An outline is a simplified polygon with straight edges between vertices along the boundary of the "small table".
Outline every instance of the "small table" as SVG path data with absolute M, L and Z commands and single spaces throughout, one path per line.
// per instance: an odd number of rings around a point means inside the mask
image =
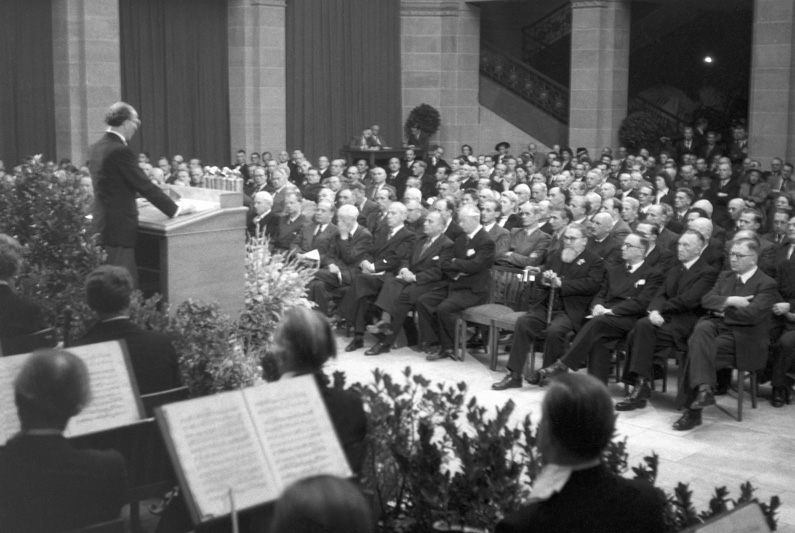
M 361 150 L 345 148 L 343 152 L 346 156 L 350 165 L 354 164 L 356 160 L 361 159 L 367 160 L 370 167 L 374 167 L 376 163 L 386 165 L 392 157 L 396 157 L 400 159 L 404 158 L 407 148 L 394 148 L 375 150 Z M 425 150 L 413 149 L 418 159 L 422 159 L 425 154 Z

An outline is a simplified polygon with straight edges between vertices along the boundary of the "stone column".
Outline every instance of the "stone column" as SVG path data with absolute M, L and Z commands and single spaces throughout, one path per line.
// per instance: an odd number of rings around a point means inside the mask
M 113 103 L 121 99 L 120 49 L 118 2 L 103 0 L 60 0 L 52 3 L 54 50 L 54 77 L 56 152 L 58 158 L 69 157 L 78 166 L 86 161 L 88 145 L 97 140 L 105 129 L 103 120 L 107 108 Z
M 239 149 L 258 152 L 269 151 L 275 155 L 279 150 L 290 149 L 286 145 L 286 76 L 285 40 L 286 0 L 228 0 L 230 137 L 230 161 L 234 161 L 234 153 Z
M 443 126 L 431 142 L 441 144 L 447 152 L 447 157 L 453 157 L 460 153 L 460 143 L 476 138 L 479 121 L 478 87 L 479 81 L 480 16 L 478 8 L 469 5 L 463 0 L 452 1 L 436 0 L 401 0 L 401 45 L 403 122 L 407 118 L 410 110 L 423 102 L 439 109 Z
M 790 161 L 795 157 L 795 78 L 792 74 L 795 70 L 795 4 L 790 0 L 754 0 L 754 12 L 749 119 L 749 136 L 750 156 L 761 161 L 766 169 L 772 157 L 781 157 Z
M 597 154 L 606 146 L 617 148 L 619 144 L 618 133 L 621 122 L 627 114 L 630 29 L 630 0 L 572 0 L 572 40 L 569 145 L 573 147 L 587 147 L 592 154 Z

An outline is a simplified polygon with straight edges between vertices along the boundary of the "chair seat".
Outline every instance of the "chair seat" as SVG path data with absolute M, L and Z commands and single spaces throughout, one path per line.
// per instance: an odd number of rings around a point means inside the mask
M 522 311 L 512 311 L 499 317 L 494 320 L 494 324 L 496 328 L 501 329 L 513 330 L 515 326 L 518 319 L 528 313 Z
M 490 325 L 492 321 L 515 311 L 510 307 L 499 304 L 485 304 L 465 309 L 462 313 L 461 318 L 466 321 L 486 325 Z

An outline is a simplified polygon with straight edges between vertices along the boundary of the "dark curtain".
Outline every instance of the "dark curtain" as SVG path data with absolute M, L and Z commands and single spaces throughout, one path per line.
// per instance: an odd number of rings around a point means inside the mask
M 131 145 L 134 150 L 148 152 L 153 160 L 160 155 L 182 154 L 186 160 L 195 156 L 210 164 L 228 164 L 230 153 L 228 71 L 227 0 L 119 0 L 120 16 L 122 98 L 138 110 L 142 125 Z
M 337 156 L 341 148 L 348 145 L 352 137 L 373 124 L 380 124 L 382 135 L 389 146 L 399 147 L 402 143 L 400 41 L 400 0 L 288 0 L 286 11 L 287 150 L 301 149 L 312 162 L 320 155 Z
M 45 159 L 55 159 L 55 126 L 54 105 L 52 0 L 1 0 L 0 7 L 0 158 L 9 170 L 27 156 L 42 153 Z

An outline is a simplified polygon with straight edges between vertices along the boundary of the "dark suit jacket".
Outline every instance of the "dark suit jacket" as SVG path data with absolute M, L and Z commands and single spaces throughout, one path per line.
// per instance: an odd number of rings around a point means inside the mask
M 95 196 L 93 220 L 95 231 L 100 233 L 103 245 L 130 248 L 135 247 L 138 225 L 138 211 L 136 203 L 136 194 L 140 194 L 169 217 L 173 217 L 179 207 L 158 186 L 152 183 L 138 166 L 137 157 L 129 147 L 115 134 L 109 132 L 89 148 L 89 166 L 93 181 Z
M 632 230 L 628 224 L 624 220 L 620 219 L 615 223 L 609 234 L 611 235 L 621 242 L 623 242 L 624 238 L 632 232 Z
M 524 533 L 557 531 L 571 533 L 660 533 L 666 530 L 663 518 L 665 502 L 663 494 L 645 481 L 625 479 L 612 473 L 603 464 L 592 468 L 573 472 L 563 489 L 547 500 L 533 503 L 505 517 L 496 527 L 495 533 Z
M 489 270 L 494 262 L 495 243 L 482 227 L 471 240 L 464 233 L 454 242 L 453 257 L 449 265 L 444 270 L 446 275 L 452 280 L 450 284 L 450 289 L 459 289 L 468 288 L 474 293 L 487 293 L 490 285 L 490 277 Z
M 510 248 L 510 231 L 503 228 L 495 223 L 488 232 L 489 235 L 495 243 L 495 261 L 504 255 Z
M 668 270 L 665 280 L 649 305 L 649 311 L 656 310 L 666 319 L 666 325 L 678 349 L 686 351 L 687 347 L 687 340 L 699 318 L 705 313 L 701 305 L 701 299 L 713 286 L 718 276 L 718 271 L 707 263 L 702 256 L 687 270 L 682 266 Z
M 0 285 L 0 339 L 17 337 L 37 332 L 46 328 L 42 315 L 41 309 L 36 305 L 19 296 L 7 285 Z
M 678 240 L 680 236 L 667 228 L 668 227 L 664 227 L 660 232 L 657 239 L 657 244 L 660 248 L 670 250 L 676 253 Z
M 329 250 L 328 257 L 328 264 L 334 264 L 341 270 L 342 285 L 350 285 L 354 274 L 359 271 L 359 265 L 366 257 L 372 246 L 373 240 L 372 234 L 364 227 L 359 225 L 353 234 L 349 235 L 348 239 L 343 240 L 338 232 L 335 236 L 334 240 Z
M 776 278 L 777 257 L 778 247 L 774 244 L 763 239 L 760 239 L 760 244 L 759 248 L 757 265 L 763 272 L 772 278 Z M 730 241 L 725 244 L 724 265 L 724 270 L 730 270 L 729 254 L 731 246 Z
M 339 232 L 338 228 L 333 224 L 329 223 L 323 231 L 317 235 L 314 234 L 318 224 L 311 222 L 304 225 L 294 239 L 290 249 L 300 253 L 305 253 L 316 249 L 320 256 L 320 265 L 328 264 L 327 255 L 335 237 Z
M 670 269 L 678 267 L 680 264 L 675 253 L 668 249 L 663 248 L 656 244 L 654 248 L 647 256 L 645 261 L 654 266 L 656 269 L 665 274 Z
M 648 261 L 644 261 L 638 269 L 629 275 L 624 264 L 607 267 L 605 281 L 600 291 L 592 302 L 592 307 L 600 304 L 612 310 L 613 314 L 620 316 L 635 316 L 639 318 L 646 314 L 646 309 L 664 280 L 664 275 Z
M 447 228 L 443 234 L 454 243 L 460 235 L 463 235 L 464 233 L 463 229 L 457 224 L 453 220 Z
M 717 144 L 711 147 L 707 144 L 704 144 L 701 148 L 699 152 L 699 156 L 704 158 L 707 162 L 709 166 L 716 155 L 721 156 L 724 154 L 724 150 Z
M 757 370 L 764 367 L 767 360 L 769 340 L 768 330 L 772 315 L 771 307 L 779 298 L 776 282 L 758 269 L 743 286 L 739 286 L 736 273 L 729 271 L 721 273 L 715 285 L 702 299 L 702 306 L 706 309 L 725 313 L 724 318 L 725 323 L 732 328 L 736 347 L 737 367 L 744 370 Z M 724 307 L 727 297 L 755 295 L 748 306 L 742 309 Z
M 589 238 L 586 247 L 586 249 L 603 259 L 606 268 L 607 267 L 619 264 L 622 264 L 621 253 L 621 242 L 609 234 L 603 241 L 599 242 L 592 238 Z
M 367 255 L 366 259 L 373 263 L 376 272 L 395 272 L 398 268 L 401 262 L 409 257 L 416 235 L 403 226 L 391 239 L 388 231 L 382 233 L 374 238 L 373 247 Z
M 421 191 L 423 200 L 438 196 L 438 192 L 436 187 L 437 183 L 435 175 L 427 171 L 427 168 L 426 171 L 420 178 L 421 181 L 420 190 Z
M 393 176 L 392 172 L 387 172 L 387 176 L 386 183 L 391 186 L 395 188 L 398 199 L 402 199 L 405 192 L 407 179 L 409 178 L 409 174 L 401 169 L 397 174 Z
M 279 217 L 271 210 L 270 212 L 255 223 L 254 221 L 256 216 L 252 218 L 247 230 L 249 235 L 253 236 L 258 235 L 265 235 L 267 238 L 272 239 L 278 234 L 279 224 Z
M 417 281 L 413 283 L 397 282 L 403 285 L 401 292 L 407 292 L 409 302 L 413 304 L 423 294 L 446 287 L 450 280 L 443 273 L 443 268 L 447 267 L 453 255 L 453 242 L 441 234 L 423 254 L 422 249 L 429 238 L 425 235 L 414 243 L 410 256 L 402 262 L 398 270 L 406 268 L 415 275 Z M 386 283 L 382 291 L 392 284 Z
M 87 333 L 72 345 L 79 346 L 115 340 L 125 340 L 140 394 L 148 394 L 174 388 L 181 386 L 181 380 L 177 353 L 168 336 L 162 333 L 143 329 L 138 326 L 128 319 L 117 319 L 103 322 L 99 322 L 89 329 Z
M 271 243 L 272 247 L 278 251 L 284 251 L 289 250 L 296 236 L 307 222 L 306 218 L 302 215 L 300 215 L 292 222 L 289 221 L 289 216 L 286 215 L 279 217 L 278 233 Z
M 724 249 L 720 242 L 716 238 L 711 238 L 707 246 L 702 253 L 702 256 L 708 263 L 719 271 L 722 270 L 725 258 Z
M 538 280 L 543 279 L 543 272 L 548 271 L 555 272 L 561 279 L 561 286 L 556 293 L 556 299 L 561 298 L 563 309 L 571 320 L 575 332 L 579 330 L 589 309 L 589 305 L 602 286 L 605 274 L 604 260 L 585 249 L 572 263 L 567 264 L 562 261 L 561 251 L 557 250 L 548 260 L 532 287 L 528 284 L 525 289 L 532 292 L 530 299 L 530 308 L 541 308 L 546 309 L 549 299 L 549 287 Z
M 371 200 L 366 199 L 364 203 L 356 206 L 360 214 L 358 219 L 363 220 L 365 225 L 368 218 L 372 213 L 379 213 L 380 209 L 376 203 Z M 359 222 L 360 224 L 363 222 Z
M 123 457 L 116 451 L 74 450 L 61 435 L 37 436 L 19 434 L 9 440 L 0 450 L 0 516 L 3 520 L 2 529 L 3 533 L 49 533 L 67 530 L 117 518 L 125 502 L 127 494 L 127 478 Z

